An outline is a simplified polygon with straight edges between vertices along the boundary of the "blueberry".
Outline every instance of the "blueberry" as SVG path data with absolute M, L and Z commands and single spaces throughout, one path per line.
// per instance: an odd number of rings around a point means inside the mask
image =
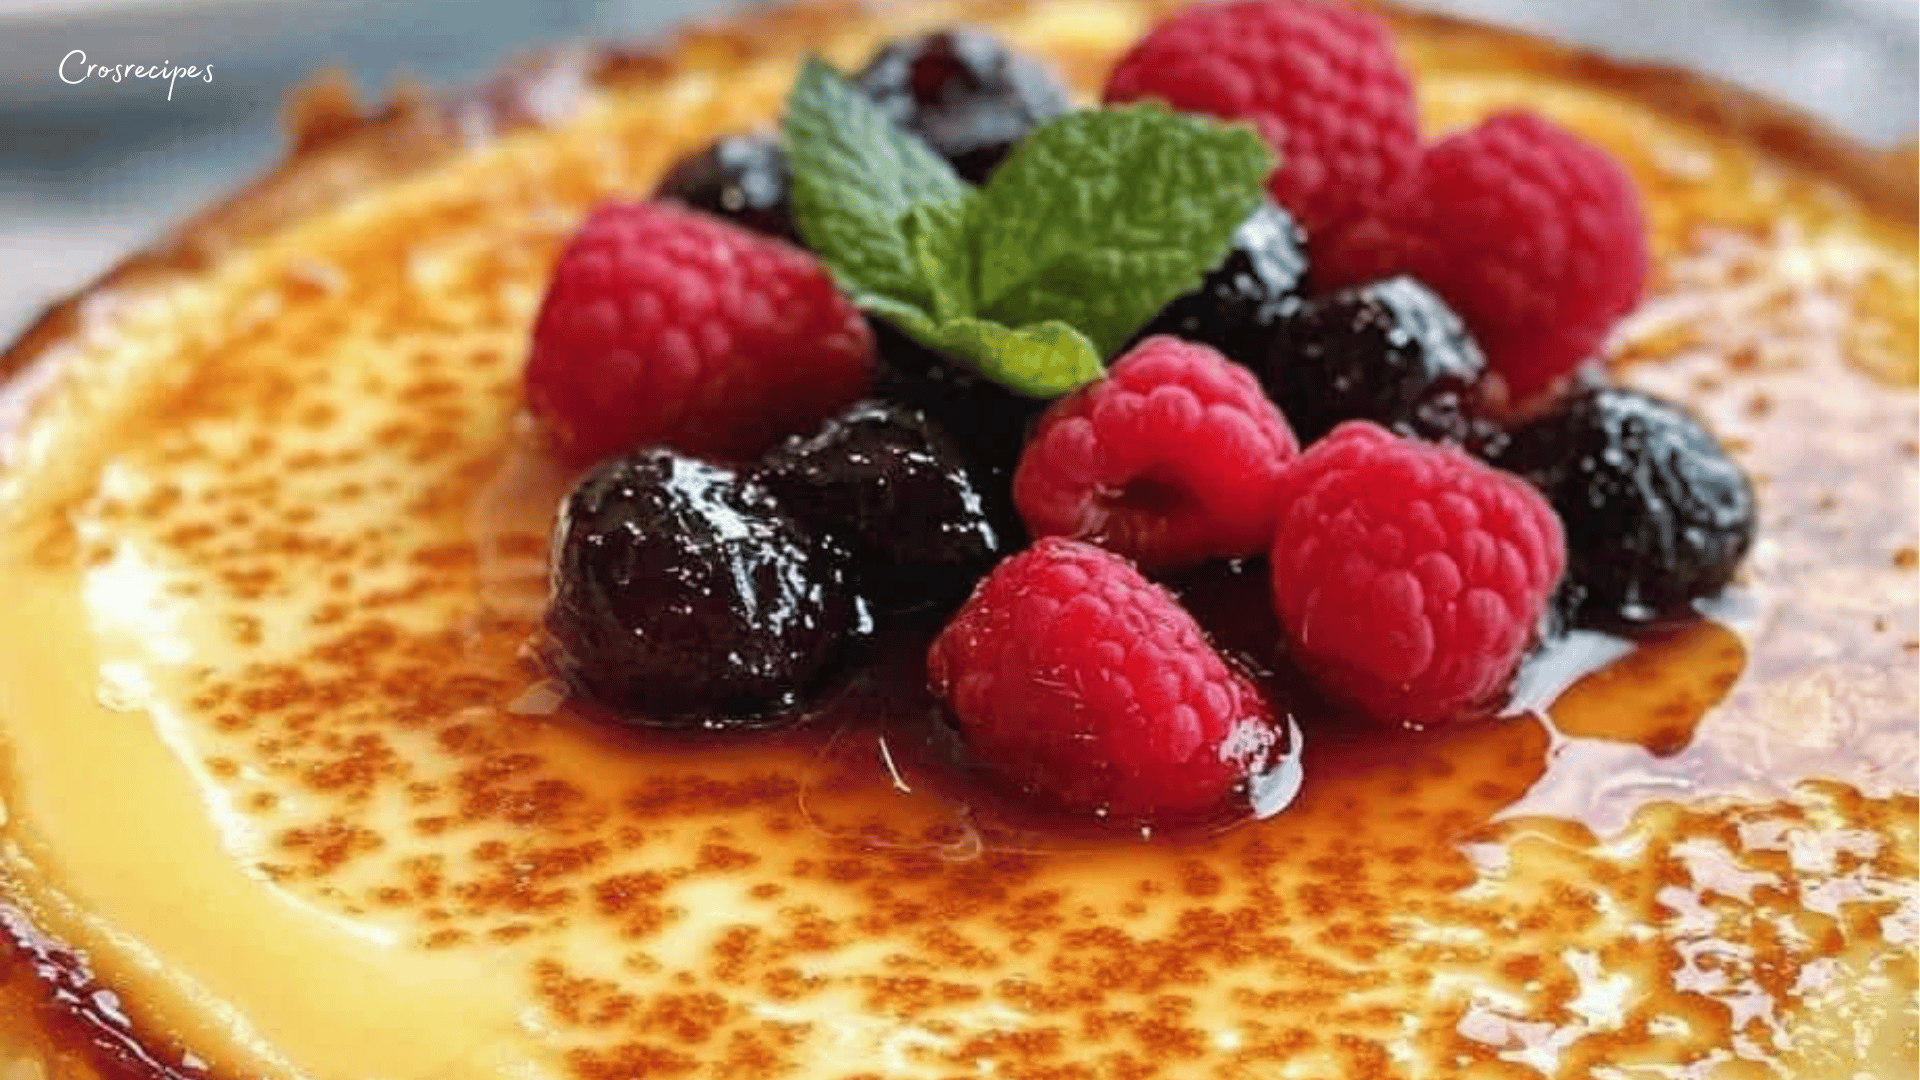
M 718 729 L 759 724 L 795 704 L 826 675 L 864 614 L 844 579 L 843 556 L 788 517 L 768 490 L 728 469 L 656 448 L 605 461 L 587 474 L 566 498 L 556 528 L 548 629 L 559 649 L 559 668 L 574 687 L 637 725 Z
M 1459 318 L 1442 299 L 1414 278 L 1396 277 L 1333 293 L 1307 302 L 1277 324 L 1255 371 L 1304 446 L 1343 421 L 1363 418 L 1410 436 L 1467 445 L 1480 443 L 1485 436 L 1478 418 L 1486 360 Z
M 1494 463 L 1525 478 L 1544 493 L 1559 515 L 1567 535 L 1569 562 L 1563 600 L 1571 624 L 1600 629 L 1630 628 L 1690 617 L 1694 601 L 1718 594 L 1728 584 L 1752 544 L 1757 523 L 1752 483 L 1704 425 L 1683 408 L 1637 390 L 1596 386 L 1574 393 L 1550 411 L 1512 432 Z
M 978 29 L 957 27 L 887 44 L 855 79 L 862 90 L 903 127 L 922 138 L 969 182 L 984 183 L 992 171 L 1035 127 L 1072 107 L 1069 92 L 1053 73 L 1035 61 L 1016 52 L 994 36 Z
M 1170 334 L 1212 346 L 1230 359 L 1252 367 L 1260 362 L 1274 327 L 1299 308 L 1308 290 L 1307 234 L 1286 211 L 1273 202 L 1264 202 L 1234 231 L 1231 250 L 1221 264 L 1208 274 L 1200 288 L 1169 303 L 1139 335 Z
M 753 231 L 800 243 L 790 204 L 791 183 L 784 152 L 776 134 L 727 135 L 700 151 L 678 161 L 656 187 L 655 198 L 676 200 L 688 206 L 724 218 Z
M 972 586 L 1007 550 L 1006 539 L 987 513 L 988 501 L 955 441 L 922 411 L 895 403 L 869 399 L 851 406 L 812 435 L 792 438 L 769 454 L 755 474 L 801 521 L 819 532 L 833 534 L 851 551 L 862 594 L 891 608 L 946 607 L 963 599 Z

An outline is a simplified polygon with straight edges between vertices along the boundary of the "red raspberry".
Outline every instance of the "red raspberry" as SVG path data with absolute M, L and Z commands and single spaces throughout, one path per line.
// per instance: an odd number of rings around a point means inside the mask
M 1649 270 L 1646 229 L 1634 181 L 1610 155 L 1532 113 L 1509 111 L 1430 147 L 1417 170 L 1381 203 L 1373 215 L 1315 251 L 1323 285 L 1336 287 L 1405 272 L 1422 279 L 1460 313 L 1516 401 L 1534 396 L 1590 356 L 1616 322 L 1638 303 Z
M 1280 154 L 1280 166 L 1269 181 L 1269 192 L 1313 233 L 1354 217 L 1411 168 L 1419 153 L 1418 117 L 1411 79 L 1395 57 L 1388 28 L 1375 16 L 1318 0 L 1244 0 L 1198 5 L 1156 27 L 1124 56 L 1110 75 L 1104 97 L 1109 104 L 1156 97 L 1177 109 L 1250 122 Z
M 1522 481 L 1475 461 L 1457 449 L 1399 438 L 1366 421 L 1345 422 L 1305 452 L 1281 479 L 1281 518 L 1272 551 L 1271 570 L 1276 609 L 1298 662 L 1330 690 L 1383 721 L 1416 726 L 1452 720 L 1487 702 L 1502 689 L 1528 645 L 1567 558 L 1561 525 L 1548 503 Z
M 806 430 L 865 394 L 873 378 L 872 342 L 864 321 L 812 256 L 796 247 L 666 203 L 603 204 L 582 225 L 559 258 L 535 326 L 526 379 L 527 402 L 567 458 L 586 462 L 645 445 L 662 444 L 697 455 L 748 459 L 782 436 Z
M 1249 371 L 1228 361 L 1212 348 L 1163 335 L 1146 339 L 1114 364 L 1106 377 L 1053 404 L 1040 419 L 1012 480 L 1015 504 L 1034 535 L 1064 535 L 1092 541 L 1157 570 L 1192 564 L 1212 557 L 1254 554 L 1269 545 L 1276 517 L 1273 493 L 1283 467 L 1299 454 L 1295 435 Z
M 1125 560 L 1096 546 L 1051 537 L 999 564 L 932 644 L 928 657 L 930 688 L 949 704 L 973 752 L 1023 791 L 1063 807 L 1134 821 L 1194 817 L 1219 808 L 1255 774 L 1270 766 L 1286 740 L 1261 692 L 1213 651 L 1195 621 L 1166 590 L 1148 581 Z

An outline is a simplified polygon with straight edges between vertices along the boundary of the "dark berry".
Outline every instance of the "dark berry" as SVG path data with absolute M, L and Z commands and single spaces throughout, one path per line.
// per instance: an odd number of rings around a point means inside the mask
M 836 535 L 852 553 L 854 570 L 866 596 L 889 607 L 908 608 L 956 603 L 1006 550 L 1005 538 L 986 514 L 986 501 L 955 441 L 923 412 L 897 403 L 871 400 L 855 404 L 810 436 L 795 436 L 767 456 L 755 476 L 801 520 L 816 531 Z
M 881 49 L 856 79 L 861 89 L 903 127 L 921 137 L 968 181 L 978 184 L 1039 124 L 1071 108 L 1071 95 L 1052 72 L 982 30 L 960 27 L 893 42 Z
M 1678 406 L 1639 391 L 1621 388 L 1590 388 L 1573 394 L 1548 413 L 1512 432 L 1495 463 L 1524 477 L 1545 493 L 1564 523 L 1569 550 L 1568 585 L 1563 597 L 1574 625 L 1602 628 L 1629 627 L 1688 617 L 1693 601 L 1718 594 L 1728 583 L 1753 542 L 1757 520 L 1751 481 L 1697 418 Z
M 1284 648 L 1284 634 L 1274 610 L 1269 566 L 1265 559 L 1216 559 L 1164 577 L 1163 581 L 1195 618 L 1223 656 L 1229 657 L 1240 669 L 1268 683 L 1275 677 Z
M 1266 201 L 1235 230 L 1229 255 L 1207 277 L 1200 288 L 1171 302 L 1138 336 L 1169 334 L 1212 346 L 1231 360 L 1253 367 L 1260 362 L 1274 326 L 1299 307 L 1308 291 L 1307 235 L 1283 208 Z
M 790 204 L 790 178 L 784 153 L 776 134 L 762 134 L 724 136 L 703 150 L 680 160 L 667 172 L 654 193 L 655 198 L 670 199 L 729 220 L 752 231 L 800 243 Z
M 878 355 L 877 396 L 922 410 L 955 439 L 981 482 L 995 498 L 1005 496 L 1029 432 L 1049 401 L 1019 395 L 969 369 L 963 362 L 927 347 L 884 320 L 869 317 Z M 1005 502 L 1009 515 L 1012 507 L 1008 496 Z
M 1277 326 L 1255 371 L 1303 444 L 1316 440 L 1345 420 L 1369 420 L 1400 433 L 1434 441 L 1475 442 L 1485 359 L 1455 313 L 1435 294 L 1413 278 L 1397 277 L 1341 291 L 1309 301 Z
M 563 504 L 554 540 L 553 593 L 546 624 L 559 648 L 559 665 L 572 686 L 639 725 L 721 728 L 749 724 L 791 706 L 827 672 L 862 613 L 843 580 L 842 555 L 816 539 L 784 512 L 770 491 L 728 469 L 656 448 L 604 461 L 583 478 Z

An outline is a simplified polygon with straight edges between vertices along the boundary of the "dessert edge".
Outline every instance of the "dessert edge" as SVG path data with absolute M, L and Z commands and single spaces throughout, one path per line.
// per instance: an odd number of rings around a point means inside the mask
M 363 114 L 341 82 L 326 79 L 298 93 L 289 110 L 293 148 L 287 160 L 236 194 L 111 270 L 78 294 L 46 311 L 0 359 L 0 433 L 31 414 L 37 389 L 57 374 L 57 346 L 75 336 L 84 321 L 210 268 L 226 255 L 347 202 L 372 187 L 421 171 L 518 128 L 561 123 L 590 94 L 662 85 L 689 71 L 723 77 L 731 69 L 794 52 L 794 41 L 825 41 L 845 23 L 887 6 L 836 0 L 809 0 L 719 26 L 690 28 L 668 45 L 651 48 L 588 47 L 556 50 L 516 64 L 469 94 L 439 99 L 408 91 L 377 111 Z M 1369 4 L 1383 12 L 1398 29 L 1417 28 L 1442 49 L 1469 55 L 1494 55 L 1533 74 L 1620 93 L 1684 123 L 1748 143 L 1766 155 L 1842 188 L 1883 218 L 1910 225 L 1916 219 L 1916 176 L 1902 157 L 1860 146 L 1810 118 L 1743 89 L 1679 69 L 1630 64 L 1449 17 Z M 10 1024 L 32 1033 L 112 1024 L 118 1010 L 101 1004 L 98 985 L 60 983 L 79 976 L 78 960 L 35 932 L 19 911 L 0 902 L 0 1048 L 17 1036 Z M 93 1050 L 62 1065 L 76 1076 L 168 1076 L 139 1049 L 148 1032 L 102 1029 L 87 1039 Z M 962 0 L 915 13 L 914 22 L 992 19 L 1032 6 L 1015 0 Z M 7 1054 L 0 1051 L 0 1078 L 10 1079 Z M 1160 12 L 1180 4 L 1132 4 Z

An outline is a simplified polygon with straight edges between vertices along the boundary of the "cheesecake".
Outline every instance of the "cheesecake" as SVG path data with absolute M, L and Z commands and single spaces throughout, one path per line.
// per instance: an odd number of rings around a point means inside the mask
M 553 517 L 571 479 L 524 418 L 521 383 L 533 321 L 561 246 L 595 203 L 648 193 L 671 165 L 723 134 L 771 125 L 805 55 L 856 69 L 881 43 L 939 25 L 979 25 L 1047 62 L 1091 99 L 1117 57 L 1178 5 L 1144 0 L 973 0 L 890 6 L 802 0 L 641 49 L 583 48 L 531 58 L 464 97 L 402 100 L 368 115 L 325 85 L 300 97 L 289 160 L 45 315 L 0 360 L 0 1078 L 253 1078 L 1014 1077 L 1832 1077 L 1905 1075 L 1916 1063 L 1916 717 L 1920 696 L 1915 190 L 1911 170 L 1739 89 L 1442 17 L 1383 7 L 1431 137 L 1521 103 L 1614 154 L 1641 189 L 1654 268 L 1647 296 L 1604 347 L 1612 379 L 1683 402 L 1710 425 L 1755 480 L 1760 530 L 1737 587 L 1704 618 L 1623 649 L 1587 638 L 1529 665 L 1509 715 L 1413 732 L 1306 715 L 1300 789 L 1281 812 L 1234 828 L 1142 837 L 1056 829 L 974 798 L 897 733 L 920 688 L 867 683 L 831 698 L 824 721 L 748 740 L 691 740 L 603 724 L 558 681 L 538 650 Z

